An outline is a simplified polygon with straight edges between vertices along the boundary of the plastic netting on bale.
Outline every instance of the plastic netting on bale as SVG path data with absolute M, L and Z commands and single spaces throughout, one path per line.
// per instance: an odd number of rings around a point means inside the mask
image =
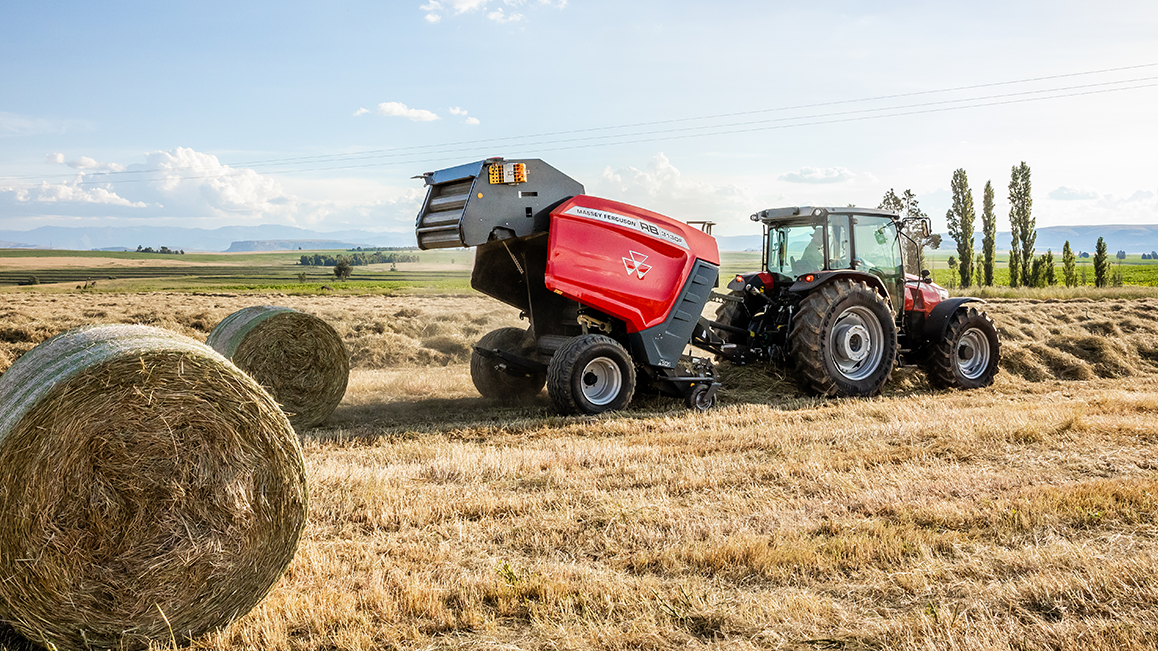
M 144 326 L 93 326 L 58 335 L 21 356 L 0 378 L 0 597 L 0 617 L 29 639 L 59 648 L 142 648 L 152 641 L 188 640 L 222 627 L 249 611 L 265 596 L 290 563 L 305 525 L 307 502 L 305 472 L 298 439 L 274 400 L 254 381 L 209 347 L 171 332 Z
M 207 343 L 250 375 L 272 394 L 286 413 L 295 428 L 303 429 L 321 424 L 329 417 L 344 396 L 349 376 L 349 358 L 341 338 L 333 328 L 320 318 L 284 307 L 270 306 L 254 306 L 237 311 L 220 322 L 209 335 Z

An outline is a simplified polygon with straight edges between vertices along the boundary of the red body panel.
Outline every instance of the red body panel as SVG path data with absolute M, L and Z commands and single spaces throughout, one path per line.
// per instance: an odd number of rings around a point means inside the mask
M 551 214 L 548 257 L 545 280 L 548 289 L 625 321 L 629 332 L 636 332 L 661 323 L 667 318 L 697 258 L 719 266 L 718 246 L 714 238 L 691 226 L 656 213 L 630 205 L 580 194 L 558 206 Z
M 923 312 L 927 316 L 942 299 L 936 290 L 934 284 L 921 281 L 916 275 L 906 274 L 904 309 L 905 314 L 915 311 Z

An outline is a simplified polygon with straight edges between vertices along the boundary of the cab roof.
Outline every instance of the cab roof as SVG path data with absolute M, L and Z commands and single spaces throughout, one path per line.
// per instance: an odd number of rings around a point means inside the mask
M 896 220 L 900 220 L 900 216 L 893 212 L 879 209 L 855 207 L 827 207 L 798 206 L 794 207 L 769 208 L 751 215 L 751 220 L 767 224 L 776 222 L 787 221 L 809 220 L 811 218 L 823 218 L 830 214 L 850 214 L 887 217 Z

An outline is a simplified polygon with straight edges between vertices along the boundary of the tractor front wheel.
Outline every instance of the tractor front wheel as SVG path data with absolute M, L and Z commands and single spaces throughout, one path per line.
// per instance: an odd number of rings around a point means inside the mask
M 499 360 L 480 355 L 477 350 L 472 350 L 470 361 L 470 369 L 472 381 L 482 396 L 506 402 L 523 402 L 539 394 L 545 384 L 546 376 L 541 373 L 535 373 L 528 376 L 512 375 L 499 368 Z M 477 347 L 487 350 L 501 350 L 522 355 L 529 349 L 524 344 L 528 336 L 528 331 L 515 327 L 505 327 L 493 331 L 483 336 L 477 343 Z
M 943 340 L 933 344 L 924 365 L 930 384 L 937 388 L 973 389 L 991 385 L 999 368 L 1000 342 L 996 327 L 986 313 L 971 308 L 957 310 L 950 320 Z
M 890 377 L 897 351 L 896 326 L 887 300 L 864 282 L 843 279 L 834 281 L 815 290 L 802 301 L 792 323 L 789 346 L 799 384 L 807 392 L 825 396 L 868 396 L 878 394 Z
M 604 335 L 587 334 L 570 339 L 554 353 L 548 365 L 547 389 L 552 402 L 560 414 L 586 414 L 591 415 L 625 408 L 630 402 L 634 392 L 636 380 L 635 368 L 630 356 L 618 342 Z

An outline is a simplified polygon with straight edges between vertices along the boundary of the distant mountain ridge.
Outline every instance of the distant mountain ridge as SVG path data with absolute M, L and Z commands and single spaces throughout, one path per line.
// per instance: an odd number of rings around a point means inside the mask
M 312 239 L 308 240 L 249 240 L 232 242 L 226 252 L 253 252 L 299 250 L 322 250 L 349 249 L 359 247 L 372 247 L 384 245 L 369 244 L 361 242 L 356 243 L 333 240 L 321 240 Z
M 360 230 L 320 232 L 290 226 L 263 225 L 223 227 L 216 229 L 144 226 L 136 227 L 68 227 L 48 226 L 26 231 L 0 231 L 0 248 L 48 248 L 82 250 L 124 248 L 135 250 L 138 245 L 193 251 L 265 251 L 307 249 L 341 249 L 357 247 L 397 247 L 416 246 L 414 232 L 375 232 Z M 1075 251 L 1093 252 L 1098 238 L 1103 236 L 1110 251 L 1124 250 L 1131 253 L 1158 251 L 1158 224 L 1142 225 L 1059 226 L 1038 228 L 1035 248 L 1039 253 L 1050 249 L 1059 254 L 1065 241 L 1069 241 Z M 762 250 L 762 235 L 756 232 L 750 235 L 722 236 L 717 238 L 721 251 Z M 1008 230 L 997 234 L 997 249 L 1008 250 L 1011 238 Z M 941 250 L 953 250 L 957 246 L 945 234 Z M 983 235 L 979 231 L 975 235 L 975 248 L 980 250 Z
M 43 247 L 76 250 L 110 249 L 114 247 L 123 247 L 134 251 L 139 246 L 153 247 L 166 246 L 172 249 L 190 251 L 226 251 L 236 242 L 285 241 L 322 241 L 339 244 L 334 248 L 349 248 L 348 243 L 364 246 L 402 247 L 417 245 L 413 231 L 379 233 L 361 230 L 321 232 L 296 227 L 276 225 L 234 226 L 213 229 L 149 226 L 103 227 L 72 227 L 46 226 L 26 231 L 0 230 L 0 241 L 6 241 L 20 248 Z

